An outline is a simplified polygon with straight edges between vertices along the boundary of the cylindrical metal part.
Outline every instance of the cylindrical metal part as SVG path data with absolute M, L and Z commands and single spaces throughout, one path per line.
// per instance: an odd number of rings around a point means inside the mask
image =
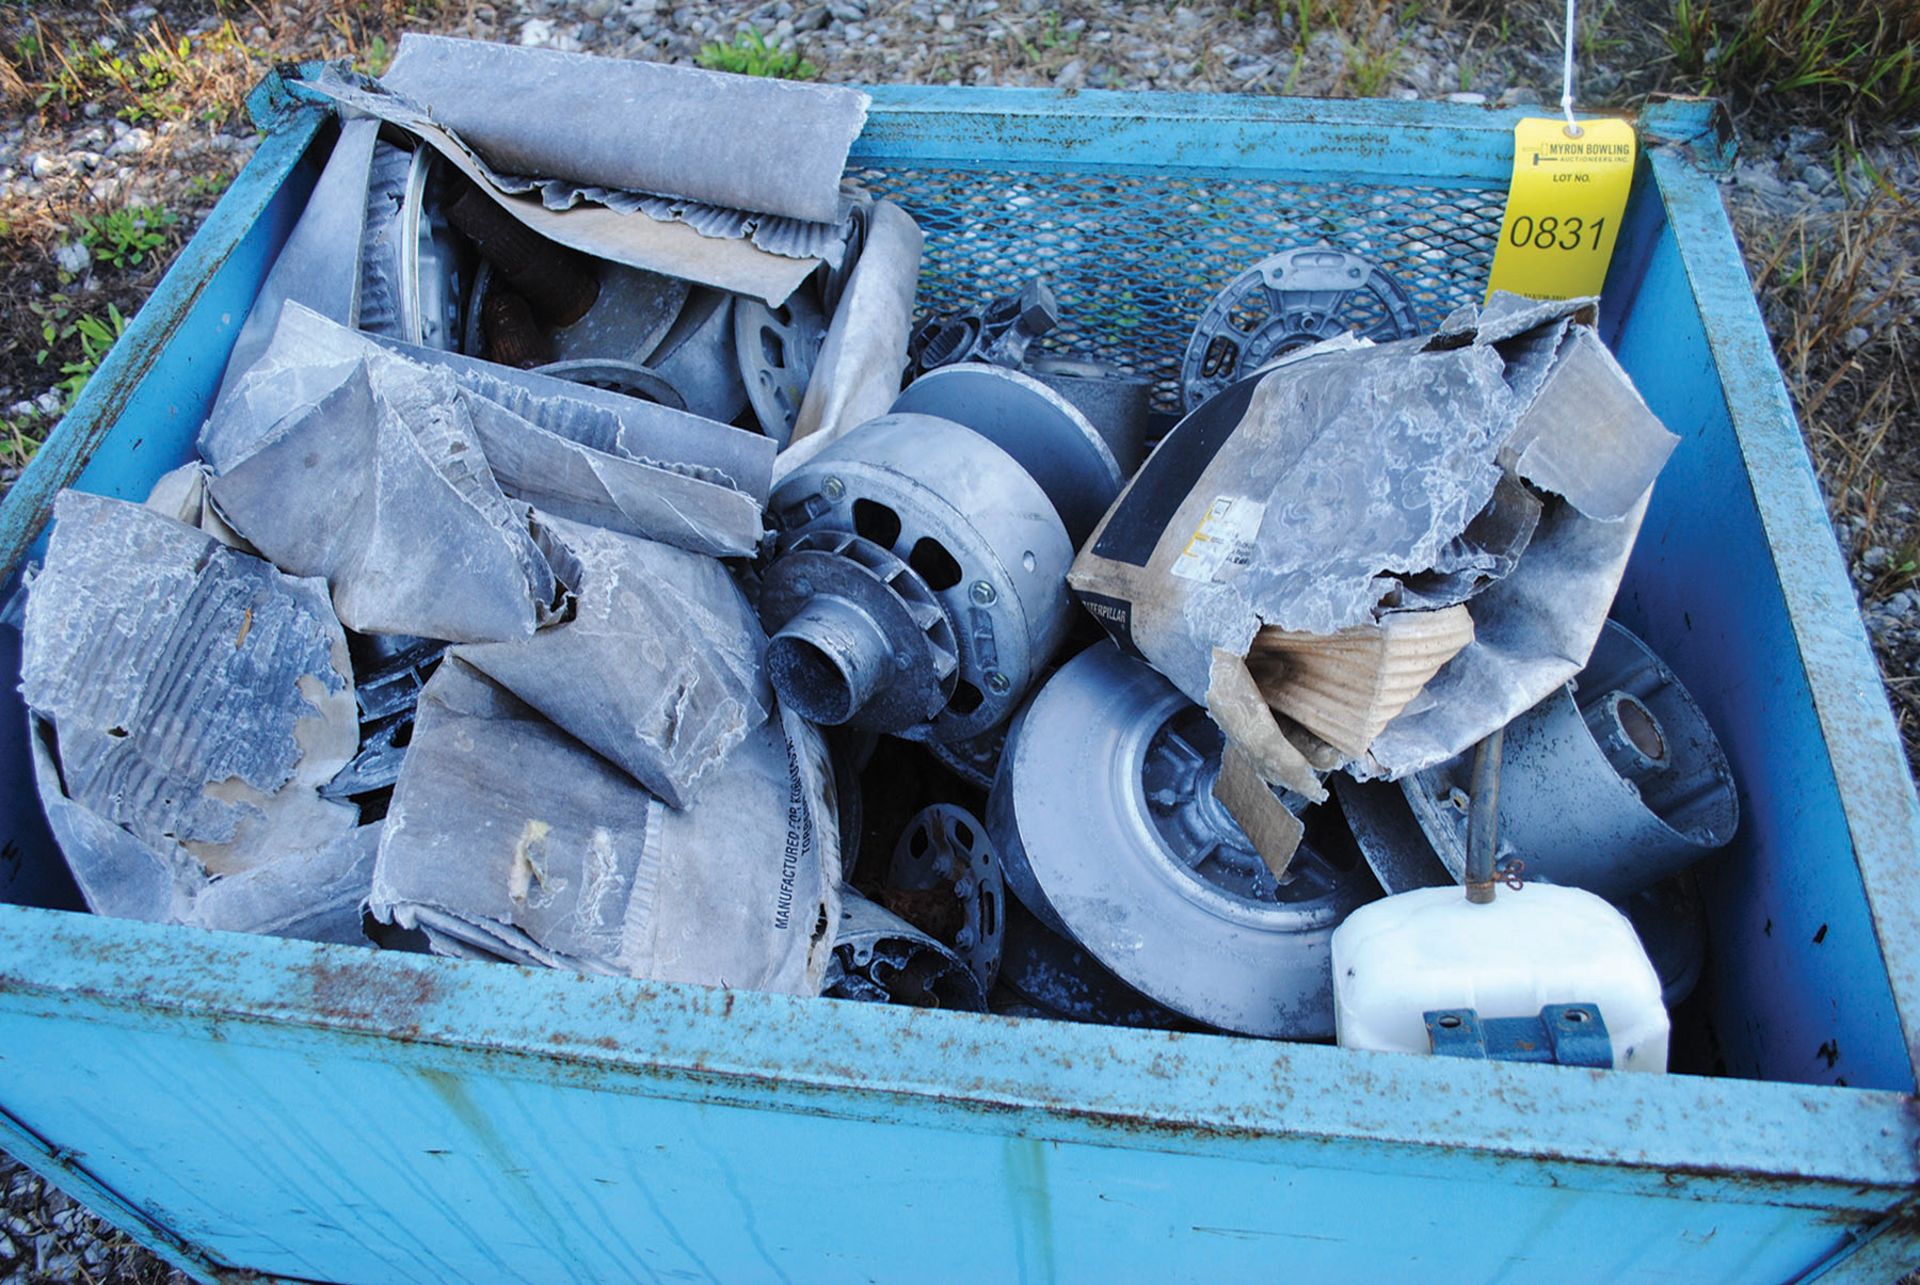
M 551 350 L 545 333 L 538 323 L 527 300 L 517 293 L 502 288 L 487 293 L 481 309 L 480 322 L 483 346 L 479 354 L 488 360 L 523 369 L 546 365 L 551 359 Z
M 957 669 L 936 675 L 941 692 L 932 708 L 898 708 L 898 720 L 868 725 L 923 741 L 962 739 L 983 733 L 1010 716 L 1035 675 L 1064 637 L 1069 617 L 1065 578 L 1074 549 L 1044 489 L 1015 458 L 985 437 L 956 423 L 924 415 L 895 414 L 868 421 L 793 470 L 776 488 L 769 506 L 783 530 L 781 558 L 769 572 L 770 595 L 763 595 L 762 618 L 771 633 L 780 631 L 803 598 L 826 591 L 820 572 L 801 575 L 790 565 L 801 542 L 838 532 L 861 541 L 850 550 L 879 549 L 891 562 L 882 579 L 912 617 L 915 630 L 936 633 L 946 651 L 905 648 L 905 664 L 892 687 L 931 690 L 919 677 L 922 667 L 957 654 Z M 884 603 L 857 598 L 891 638 L 904 636 L 880 616 Z M 900 665 L 903 644 L 895 643 L 895 662 Z
M 470 186 L 448 206 L 448 217 L 457 229 L 474 242 L 482 256 L 495 266 L 512 289 L 526 298 L 542 321 L 551 326 L 568 326 L 584 317 L 599 295 L 599 283 L 578 254 L 535 233 L 505 211 L 478 188 Z
M 845 723 L 890 681 L 895 671 L 892 650 L 885 635 L 868 614 L 843 597 L 823 595 L 813 597 L 769 639 L 766 656 L 771 679 L 785 703 L 813 723 L 830 726 Z
M 1498 802 L 1504 730 L 1499 728 L 1477 744 L 1473 757 L 1465 884 L 1467 901 L 1479 904 L 1489 904 L 1495 900 L 1494 857 L 1498 836 Z
M 1526 878 L 1587 889 L 1617 902 L 1678 872 L 1732 837 L 1738 825 L 1738 800 L 1729 764 L 1703 714 L 1675 675 L 1630 631 L 1610 620 L 1577 679 L 1507 725 L 1504 738 L 1496 861 L 1509 852 L 1524 861 Z M 1451 799 L 1470 788 L 1470 756 L 1464 754 L 1399 782 L 1420 828 L 1448 870 L 1461 877 L 1467 857 L 1467 816 Z

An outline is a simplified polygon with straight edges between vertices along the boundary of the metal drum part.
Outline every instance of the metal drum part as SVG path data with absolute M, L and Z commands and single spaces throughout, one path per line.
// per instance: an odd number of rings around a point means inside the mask
M 1363 256 L 1321 245 L 1284 250 L 1247 269 L 1218 293 L 1203 312 L 1184 356 L 1181 378 L 1184 405 L 1189 412 L 1232 383 L 1287 352 L 1351 331 L 1375 341 L 1410 337 L 1418 332 L 1418 318 L 1411 298 L 1398 281 Z
M 1635 634 L 1609 620 L 1587 664 L 1576 679 L 1508 725 L 1499 808 L 1500 861 L 1519 864 L 1526 878 L 1582 887 L 1618 902 L 1672 875 L 1729 841 L 1737 829 L 1739 807 L 1730 765 L 1703 713 L 1670 669 Z M 1448 870 L 1457 874 L 1464 862 L 1466 819 L 1471 800 L 1466 755 L 1403 779 L 1400 783 L 1419 826 Z
M 1051 677 L 1014 722 L 989 802 L 988 823 L 1013 893 L 1051 927 L 1074 940 L 1125 982 L 1167 1008 L 1209 1025 L 1247 1034 L 1302 1039 L 1330 1038 L 1334 1031 L 1328 955 L 1331 932 L 1351 910 L 1377 894 L 1377 886 L 1342 832 L 1334 808 L 1305 809 L 1307 836 L 1278 880 L 1212 790 L 1220 770 L 1223 737 L 1207 715 L 1156 672 L 1103 643 L 1074 658 Z
M 1035 675 L 1064 637 L 1069 619 L 1065 579 L 1074 550 L 1042 487 L 1007 452 L 968 427 L 922 415 L 894 414 L 861 425 L 790 473 L 773 492 L 770 508 L 781 530 L 781 556 L 768 571 L 760 615 L 771 636 L 767 663 L 780 698 L 814 722 L 868 727 L 922 740 L 962 740 L 983 733 L 1010 716 Z
M 747 387 L 743 384 L 735 341 L 734 313 L 736 297 L 724 291 L 698 286 L 690 292 L 677 318 L 647 360 L 648 366 L 674 386 L 691 412 L 722 423 L 732 423 L 748 405 Z
M 1024 368 L 1027 373 L 1071 402 L 1103 437 L 1124 478 L 1131 475 L 1145 459 L 1152 415 L 1153 379 L 1129 374 L 1118 367 L 1086 356 L 1043 354 L 1032 357 Z
M 656 371 L 638 363 L 608 359 L 577 359 L 553 362 L 533 368 L 539 373 L 583 385 L 615 392 L 676 410 L 689 409 L 678 389 Z
M 993 1009 L 1011 1016 L 1036 1016 L 1109 1025 L 1175 1030 L 1201 1029 L 1194 1022 L 1159 1005 L 1122 981 L 1074 942 L 1051 929 L 1014 897 L 1006 905 L 1000 995 L 1010 992 L 1026 1004 L 998 1002 Z
M 763 433 L 784 447 L 789 441 L 826 332 L 827 318 L 804 285 L 777 308 L 743 295 L 736 300 L 733 312 L 733 339 L 739 365 L 739 374 Z
M 822 989 L 824 997 L 979 1012 L 986 1011 L 986 991 L 975 972 L 946 946 L 849 887 L 841 887 L 841 919 Z
M 1086 541 L 1116 497 L 1125 478 L 1103 436 L 1070 401 L 1032 376 L 986 364 L 969 363 L 936 370 L 915 380 L 895 400 L 891 413 L 935 416 L 964 425 L 1006 451 L 1038 483 L 1058 513 L 1076 549 Z
M 938 899 L 933 909 L 948 932 L 936 932 L 975 973 L 984 989 L 991 990 L 1000 970 L 1005 924 L 1005 888 L 1000 864 L 984 825 L 965 809 L 949 804 L 934 804 L 915 816 L 896 844 L 886 882 L 888 889 Z M 922 919 L 920 926 L 933 933 L 934 924 Z
M 600 290 L 591 307 L 578 321 L 553 331 L 552 341 L 555 360 L 609 360 L 644 362 L 661 345 L 687 301 L 690 287 L 686 281 L 608 261 L 593 261 L 591 268 L 597 275 Z

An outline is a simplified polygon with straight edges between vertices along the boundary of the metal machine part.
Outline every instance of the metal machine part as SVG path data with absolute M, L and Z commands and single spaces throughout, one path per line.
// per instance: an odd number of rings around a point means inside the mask
M 988 439 L 1018 462 L 1047 495 L 1077 549 L 1089 537 L 1117 495 L 1125 479 L 1103 436 L 1070 401 L 1028 374 L 970 362 L 930 372 L 910 384 L 894 401 L 891 413 L 933 416 L 959 423 Z
M 1104 438 L 1123 476 L 1130 476 L 1145 459 L 1151 423 L 1153 379 L 1129 374 L 1118 367 L 1085 356 L 1042 354 L 1031 357 L 1024 371 L 1072 403 Z
M 416 147 L 410 164 L 401 209 L 397 284 L 401 340 L 441 350 L 457 350 L 463 334 L 462 319 L 470 257 L 447 215 L 447 194 L 458 178 L 432 148 Z
M 823 312 L 830 318 L 836 313 L 854 269 L 864 251 L 872 213 L 872 201 L 864 196 L 853 204 L 847 223 L 847 236 L 844 250 L 838 265 L 823 262 L 815 278 L 818 282 Z
M 574 359 L 548 363 L 535 368 L 538 373 L 592 387 L 615 392 L 676 410 L 687 410 L 688 406 L 676 387 L 656 371 L 638 363 L 609 359 Z
M 365 196 L 365 212 L 359 258 L 360 272 L 357 315 L 347 319 L 364 331 L 398 339 L 405 337 L 399 281 L 400 229 L 409 176 L 416 158 L 412 151 L 381 139 L 373 145 Z
M 688 411 L 722 423 L 732 423 L 748 405 L 747 389 L 742 380 L 734 338 L 735 295 L 703 287 L 692 289 L 673 324 L 646 361 L 655 372 L 671 383 L 684 399 Z
M 556 360 L 608 360 L 645 362 L 663 342 L 688 300 L 689 286 L 685 281 L 602 260 L 590 266 L 598 278 L 598 293 L 591 307 L 576 322 L 555 329 L 551 339 Z
M 923 415 L 893 414 L 862 424 L 790 472 L 775 488 L 769 507 L 782 533 L 782 558 L 769 571 L 761 618 L 773 638 L 768 651 L 773 680 L 783 699 L 815 722 L 855 724 L 923 740 L 955 740 L 979 735 L 1010 716 L 1035 675 L 1064 637 L 1070 619 L 1064 579 L 1074 549 L 1040 484 L 1007 452 L 968 427 Z M 792 556 L 816 566 L 824 532 L 861 538 L 841 546 L 851 563 L 833 582 L 784 564 Z M 822 584 L 831 584 L 816 612 L 809 601 Z
M 769 675 L 786 703 L 814 723 L 892 730 L 932 718 L 952 697 L 959 667 L 958 647 L 950 617 L 921 576 L 887 548 L 859 536 L 826 528 L 801 534 L 770 569 L 763 583 L 760 610 L 772 633 L 766 652 Z
M 950 742 L 933 742 L 928 745 L 929 751 L 940 764 L 969 785 L 983 792 L 990 790 L 1005 744 L 1005 728 L 1003 724 L 978 736 Z
M 387 639 L 379 636 L 355 635 L 372 662 L 369 671 L 356 677 L 355 694 L 361 726 L 361 746 L 351 760 L 319 791 L 323 797 L 341 800 L 362 797 L 396 783 L 411 736 L 419 694 L 445 655 L 447 644 L 432 640 L 405 638 L 403 647 L 393 651 L 382 645 Z
M 1697 986 L 1705 966 L 1707 927 L 1704 901 L 1696 877 L 1690 872 L 1648 888 L 1614 904 L 1630 919 L 1659 977 L 1663 1002 L 1670 1010 L 1686 1000 Z
M 994 1011 L 1109 1025 L 1175 1030 L 1197 1030 L 1197 1024 L 1157 1004 L 1118 978 L 1076 943 L 1052 930 L 1014 897 L 1005 904 L 1005 928 L 1000 979 L 1003 994 L 1009 990 L 1037 1011 L 1023 1014 L 1008 1005 L 996 1005 Z
M 1413 302 L 1404 287 L 1369 259 L 1324 245 L 1286 249 L 1254 265 L 1223 288 L 1207 306 L 1186 349 L 1181 376 L 1183 403 L 1189 412 L 1229 385 L 1283 354 L 1350 331 L 1376 341 L 1409 337 L 1417 333 L 1418 321 Z
M 1157 1002 L 1196 1021 L 1247 1034 L 1312 1040 L 1334 1034 L 1329 955 L 1331 933 L 1346 914 L 1376 893 L 1373 880 L 1339 832 L 1337 812 L 1324 807 L 1303 810 L 1307 837 L 1278 881 L 1213 791 L 1221 766 L 1223 735 L 1204 713 L 1154 670 L 1101 643 L 1069 662 L 1048 680 L 1012 726 L 989 803 L 988 824 L 1014 894 L 1053 928 L 1077 941 L 1113 973 Z
M 1544 1005 L 1536 1017 L 1482 1019 L 1473 1008 L 1428 1011 L 1424 1016 L 1432 1053 L 1438 1056 L 1610 1069 L 1614 1064 L 1611 1040 L 1598 1006 L 1590 1003 Z
M 956 918 L 949 944 L 977 975 L 984 989 L 991 990 L 999 973 L 1003 946 L 1006 897 L 1001 867 L 983 824 L 962 808 L 949 804 L 935 804 L 915 816 L 896 844 L 886 882 L 889 889 L 938 895 Z
M 986 1011 L 986 991 L 975 972 L 949 948 L 852 889 L 841 888 L 841 917 L 821 993 L 832 998 L 977 1012 Z
M 763 433 L 783 446 L 789 441 L 826 331 L 827 319 L 804 286 L 776 308 L 743 296 L 736 301 L 733 314 L 735 346 L 742 380 Z
M 1674 674 L 1632 632 L 1609 620 L 1584 670 L 1568 685 L 1508 725 L 1499 812 L 1499 860 L 1523 862 L 1525 877 L 1587 889 L 1617 901 L 1670 876 L 1731 839 L 1738 825 L 1738 803 L 1730 766 L 1704 716 Z M 1464 865 L 1466 821 L 1471 804 L 1468 756 L 1464 755 L 1400 781 L 1412 812 L 1440 860 L 1457 875 Z
M 928 318 L 917 326 L 909 339 L 910 370 L 920 373 L 964 362 L 982 362 L 1007 367 L 1019 367 L 1030 344 L 1059 325 L 1061 317 L 1059 304 L 1051 288 L 1042 278 L 1028 281 L 1018 292 L 995 298 L 980 308 Z
M 543 325 L 569 327 L 586 316 L 597 301 L 601 285 L 583 255 L 542 237 L 501 208 L 479 188 L 470 185 L 445 206 L 452 225 L 471 240 L 509 289 L 525 298 Z M 476 282 L 474 305 L 479 306 L 481 295 Z

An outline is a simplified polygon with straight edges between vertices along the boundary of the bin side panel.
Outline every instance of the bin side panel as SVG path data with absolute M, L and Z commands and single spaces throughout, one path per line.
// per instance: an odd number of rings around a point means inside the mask
M 1721 1071 L 1743 1077 L 1910 1090 L 1915 1080 L 1882 953 L 1897 960 L 1916 939 L 1914 872 L 1905 872 L 1909 901 L 1879 932 L 1862 891 L 1861 864 L 1920 850 L 1903 759 L 1805 452 L 1711 182 L 1690 172 L 1688 199 L 1710 201 L 1725 247 L 1682 246 L 1675 229 L 1688 227 L 1670 181 L 1642 196 L 1664 196 L 1668 209 L 1633 297 L 1615 301 L 1616 352 L 1650 405 L 1683 440 L 1662 474 L 1615 612 L 1670 664 L 1700 702 L 1726 748 L 1740 790 L 1741 830 L 1733 845 L 1704 865 L 1711 922 L 1711 1005 Z M 1809 675 L 1822 675 L 1834 700 L 1878 714 L 1850 724 L 1829 719 Z M 1727 251 L 1706 270 L 1686 256 L 1717 248 Z M 1724 331 L 1754 330 L 1758 342 L 1732 343 Z M 1674 166 L 1655 156 L 1669 180 Z
M 193 457 L 195 439 L 211 404 L 231 347 L 268 269 L 299 216 L 325 157 L 313 144 L 326 116 L 306 108 L 265 139 L 119 340 L 86 389 L 0 504 L 0 565 L 13 568 L 4 591 L 9 598 L 20 581 L 15 563 L 28 551 L 42 552 L 53 496 L 67 485 L 135 501 L 144 500 L 157 477 Z M 76 908 L 81 901 L 37 804 L 18 683 L 0 685 L 0 787 L 14 803 L 0 823 L 0 902 Z M 0 629 L 0 672 L 15 676 L 21 671 L 18 629 Z
M 665 1279 L 907 1278 L 1216 1280 L 1270 1274 L 1278 1262 L 1305 1278 L 1330 1278 L 1397 1261 L 1458 1279 L 1545 1275 L 1564 1280 L 1785 1280 L 1846 1244 L 1847 1224 L 1830 1210 L 1706 1200 L 1677 1174 L 1670 1192 L 1622 1190 L 1592 1169 L 1450 1152 L 1408 1163 L 1404 1147 L 1302 1136 L 1213 1140 L 1201 1154 L 1161 1148 L 1140 1135 L 1050 1137 L 1052 1122 L 1011 1112 L 959 1128 L 930 1116 L 923 1098 L 903 1097 L 889 1119 L 841 1116 L 851 1097 L 820 1094 L 805 1111 L 775 1098 L 760 1106 L 659 1095 L 664 1085 L 637 1071 L 584 1071 L 568 1062 L 238 1021 L 206 1022 L 116 1009 L 92 999 L 35 1007 L 7 999 L 0 1014 L 12 1109 L 29 1122 L 49 1120 L 88 1171 L 112 1189 L 134 1191 L 166 1226 L 219 1261 L 272 1274 L 317 1279 Z M 1485 1210 L 1462 1235 L 1462 1210 Z M 874 1088 L 886 1088 L 890 1068 L 876 1065 Z

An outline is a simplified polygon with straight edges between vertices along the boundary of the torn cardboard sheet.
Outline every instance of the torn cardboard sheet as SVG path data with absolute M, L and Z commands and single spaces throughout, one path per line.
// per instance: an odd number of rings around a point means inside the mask
M 22 692 L 28 707 L 50 724 L 56 739 L 60 794 L 87 813 L 159 853 L 180 847 L 209 875 L 229 875 L 326 846 L 356 825 L 358 809 L 324 800 L 317 792 L 355 753 L 358 725 L 346 639 L 319 581 L 295 578 L 139 505 L 66 490 L 59 495 L 45 567 L 31 580 L 24 622 Z M 157 896 L 157 879 L 141 879 L 141 897 Z M 169 856 L 165 869 L 183 868 Z
M 294 417 L 334 391 L 358 367 L 367 371 L 379 403 L 404 409 L 403 425 L 452 416 L 451 402 L 479 445 L 487 474 L 505 495 L 571 518 L 719 556 L 745 555 L 757 548 L 763 532 L 762 510 L 771 478 L 773 444 L 763 437 L 617 394 L 445 353 L 360 335 L 292 302 L 284 310 L 273 343 L 215 410 L 200 438 L 201 452 L 221 475 L 232 471 Z
M 708 204 L 820 222 L 838 218 L 840 177 L 866 118 L 869 95 L 849 88 L 429 35 L 408 34 L 381 82 L 418 103 L 503 170 L 553 176 L 612 188 L 685 197 Z
M 357 325 L 361 275 L 359 270 L 370 172 L 381 122 L 368 117 L 343 120 L 337 141 L 299 219 L 271 267 L 233 345 L 219 395 L 223 397 L 234 380 L 257 360 L 272 338 L 283 305 L 292 299 L 344 325 Z
M 852 427 L 887 413 L 898 396 L 908 357 L 907 353 L 924 238 L 916 222 L 899 207 L 885 200 L 872 203 L 865 242 L 825 337 L 798 414 L 790 445 L 777 460 L 776 471 L 782 477 Z
M 818 993 L 837 921 L 838 833 L 824 744 L 814 730 L 793 718 L 764 721 L 706 780 L 696 806 L 675 812 L 621 771 L 456 657 L 447 659 L 422 694 L 415 735 L 393 797 L 376 865 L 370 909 L 382 920 L 428 931 L 437 950 L 596 972 L 799 994 Z
M 326 580 L 340 620 L 357 632 L 410 634 L 456 641 L 491 641 L 530 636 L 553 612 L 562 587 L 529 532 L 530 510 L 503 495 L 488 468 L 466 396 L 443 372 L 422 371 L 416 379 L 362 362 L 347 367 L 336 386 L 280 419 L 243 450 L 207 449 L 218 471 L 208 487 L 221 516 L 281 569 Z
M 765 638 L 756 613 L 724 567 L 712 558 L 538 514 L 536 522 L 552 561 L 574 593 L 574 615 L 524 641 L 460 647 L 451 652 L 631 775 L 672 807 L 686 807 L 710 772 L 768 715 L 773 700 L 763 665 Z
M 227 547 L 258 557 L 258 552 L 227 525 L 214 510 L 208 499 L 206 485 L 212 473 L 203 462 L 196 459 L 164 475 L 156 481 L 145 503 L 145 507 L 211 536 Z
M 325 846 L 275 857 L 244 871 L 215 877 L 178 843 L 149 844 L 65 795 L 54 756 L 52 727 L 38 718 L 31 720 L 30 746 L 37 789 L 52 831 L 89 909 L 100 915 L 343 944 L 366 945 L 361 916 L 370 886 L 380 826 L 360 826 L 343 832 Z
M 1459 752 L 1551 692 L 1584 662 L 1618 587 L 1650 486 L 1676 441 L 1651 415 L 1572 302 L 1548 306 L 1497 295 L 1484 314 L 1462 310 L 1439 338 L 1373 347 L 1322 345 L 1228 389 L 1183 421 L 1136 476 L 1075 563 L 1069 582 L 1107 629 L 1209 709 L 1273 783 L 1290 785 L 1271 730 L 1255 714 L 1246 689 L 1263 690 L 1290 742 L 1315 769 L 1398 775 Z M 1271 652 L 1244 678 L 1218 656 L 1245 657 L 1262 636 L 1292 659 L 1282 667 Z
M 826 260 L 812 255 L 797 257 L 777 251 L 845 244 L 834 236 L 800 237 L 774 220 L 762 237 L 759 220 L 752 222 L 751 235 L 711 236 L 679 217 L 660 219 L 644 205 L 626 212 L 599 203 L 583 202 L 561 210 L 550 209 L 537 194 L 513 195 L 514 184 L 493 172 L 465 141 L 412 100 L 384 88 L 357 83 L 330 69 L 317 76 L 311 86 L 346 109 L 382 119 L 431 146 L 510 215 L 543 237 L 595 257 L 763 299 L 777 307 Z M 629 142 L 631 121 L 594 109 L 582 115 L 550 118 L 574 130 L 583 121 L 605 121 Z

